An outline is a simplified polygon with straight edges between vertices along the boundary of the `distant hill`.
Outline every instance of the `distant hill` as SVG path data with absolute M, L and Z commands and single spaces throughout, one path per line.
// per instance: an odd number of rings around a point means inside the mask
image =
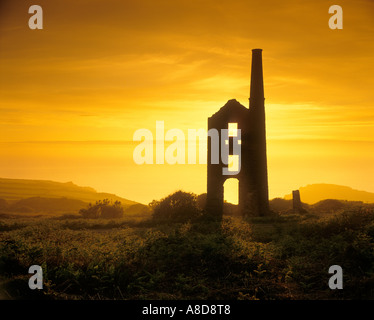
M 75 199 L 61 198 L 49 198 L 33 197 L 19 200 L 10 205 L 3 207 L 3 211 L 11 212 L 28 213 L 36 212 L 40 213 L 44 212 L 55 213 L 77 212 L 81 209 L 86 207 L 87 203 L 83 201 Z
M 310 204 L 313 204 L 325 199 L 332 199 L 352 201 L 360 201 L 370 203 L 374 203 L 374 193 L 363 191 L 356 190 L 346 186 L 335 185 L 331 184 L 312 184 L 304 187 L 300 187 L 300 197 L 302 202 Z M 286 200 L 292 199 L 292 193 L 284 196 Z
M 76 200 L 88 203 L 89 202 L 93 203 L 99 200 L 108 199 L 114 201 L 120 201 L 125 207 L 134 205 L 139 203 L 118 196 L 114 194 L 97 192 L 95 189 L 88 187 L 84 187 L 78 186 L 71 182 L 63 183 L 45 180 L 8 179 L 0 178 L 0 199 L 4 199 L 9 203 L 13 203 L 19 200 L 27 198 L 38 198 L 38 197 L 51 199 L 52 198 L 66 198 Z M 70 201 L 68 205 L 71 206 L 79 206 L 79 203 Z M 33 199 L 34 205 L 36 200 L 38 199 Z M 65 204 L 67 204 L 67 200 L 65 200 Z M 46 205 L 45 200 L 43 205 Z

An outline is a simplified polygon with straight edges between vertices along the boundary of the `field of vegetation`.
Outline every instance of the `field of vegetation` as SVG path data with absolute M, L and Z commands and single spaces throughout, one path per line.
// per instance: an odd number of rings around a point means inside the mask
M 177 209 L 175 205 L 176 200 L 171 197 L 152 203 L 153 217 L 96 218 L 73 215 L 54 217 L 0 217 L 0 298 L 7 299 L 35 298 L 40 299 L 227 299 L 231 300 L 306 299 L 374 299 L 374 207 L 348 209 L 329 215 L 308 214 L 275 214 L 271 216 L 243 219 L 226 216 L 220 223 L 209 219 L 195 210 L 195 198 L 187 196 Z M 28 286 L 28 268 L 35 264 L 43 267 L 43 290 L 30 290 Z M 328 284 L 331 275 L 327 271 L 331 265 L 340 265 L 343 269 L 344 277 L 343 290 L 330 290 Z M 189 212 L 193 212 L 191 219 L 185 219 Z

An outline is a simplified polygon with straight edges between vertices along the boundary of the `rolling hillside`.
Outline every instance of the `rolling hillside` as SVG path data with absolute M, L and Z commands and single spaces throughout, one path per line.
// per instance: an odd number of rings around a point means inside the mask
M 96 192 L 94 188 L 78 186 L 71 182 L 64 183 L 42 180 L 11 179 L 0 178 L 0 199 L 4 199 L 8 202 L 14 202 L 22 199 L 39 197 L 46 198 L 65 198 L 83 201 L 84 202 L 94 202 L 99 200 L 108 199 L 114 201 L 120 201 L 125 206 L 131 206 L 137 204 L 137 202 L 126 199 L 113 194 Z
M 304 187 L 300 187 L 300 193 L 301 201 L 309 204 L 313 204 L 325 199 L 332 199 L 352 201 L 360 201 L 368 203 L 374 203 L 374 193 L 352 189 L 351 187 L 329 184 L 312 184 Z M 284 196 L 285 199 L 292 199 L 292 193 Z

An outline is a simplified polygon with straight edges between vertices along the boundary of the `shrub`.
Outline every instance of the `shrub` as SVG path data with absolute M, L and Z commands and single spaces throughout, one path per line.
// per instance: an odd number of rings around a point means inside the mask
M 103 201 L 99 200 L 93 205 L 90 203 L 86 209 L 82 209 L 78 212 L 85 218 L 97 219 L 100 218 L 109 219 L 122 218 L 124 210 L 123 209 L 120 201 L 116 201 L 113 203 L 108 200 L 109 199 L 104 199 Z
M 197 198 L 196 194 L 178 191 L 174 193 L 159 201 L 153 200 L 149 205 L 153 211 L 152 218 L 157 221 L 172 222 L 186 222 L 196 218 L 201 215 L 201 211 L 198 205 Z
M 275 198 L 269 201 L 269 203 L 270 209 L 276 212 L 283 212 L 288 210 L 292 210 L 292 200 L 288 200 L 280 198 Z
M 345 205 L 344 205 L 342 201 L 333 199 L 327 199 L 320 201 L 313 206 L 317 211 L 324 212 L 335 212 L 340 210 L 344 208 Z

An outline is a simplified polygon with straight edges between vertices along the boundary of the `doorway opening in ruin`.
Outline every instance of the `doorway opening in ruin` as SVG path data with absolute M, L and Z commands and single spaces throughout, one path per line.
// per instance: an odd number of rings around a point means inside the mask
M 224 194 L 223 215 L 233 216 L 237 216 L 239 213 L 239 180 L 236 178 L 230 178 L 225 181 L 223 186 Z
M 237 205 L 239 204 L 239 180 L 236 178 L 230 178 L 225 181 L 223 186 L 224 190 L 224 202 L 226 202 Z

